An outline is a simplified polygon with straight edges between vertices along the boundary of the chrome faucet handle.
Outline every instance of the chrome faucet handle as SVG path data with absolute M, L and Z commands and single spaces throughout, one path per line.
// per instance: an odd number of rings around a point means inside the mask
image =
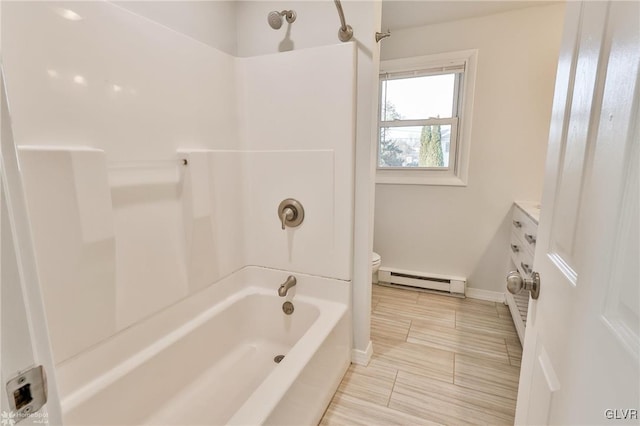
M 280 216 L 281 220 L 282 231 L 283 230 L 285 230 L 286 224 L 288 222 L 292 220 L 294 216 L 294 212 L 291 208 L 287 207 L 285 208 L 284 208 Z

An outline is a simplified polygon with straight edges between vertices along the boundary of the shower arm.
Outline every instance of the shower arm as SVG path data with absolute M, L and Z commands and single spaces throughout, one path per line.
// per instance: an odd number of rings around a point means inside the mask
M 346 24 L 344 14 L 340 0 L 334 0 L 339 16 L 341 22 L 341 26 L 338 31 L 338 37 L 340 41 L 345 42 L 349 41 L 353 36 L 353 29 L 350 25 Z

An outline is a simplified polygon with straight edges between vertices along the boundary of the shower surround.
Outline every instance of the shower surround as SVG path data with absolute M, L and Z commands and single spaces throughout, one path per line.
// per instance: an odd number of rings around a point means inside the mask
M 95 384 L 127 360 L 108 350 L 116 339 L 132 359 L 157 342 L 147 340 L 144 348 L 122 336 L 149 324 L 161 324 L 154 335 L 160 340 L 189 323 L 205 310 L 224 305 L 236 293 L 215 290 L 229 285 L 240 293 L 248 287 L 272 288 L 275 300 L 280 275 L 298 274 L 311 277 L 293 295 L 318 299 L 317 305 L 342 304 L 346 313 L 333 323 L 343 325 L 331 352 L 340 362 L 319 362 L 329 375 L 341 376 L 348 363 L 351 342 L 350 289 L 353 252 L 355 80 L 355 45 L 350 43 L 247 58 L 235 58 L 107 2 L 37 3 L 3 3 L 2 25 L 3 59 L 15 137 L 24 181 L 37 261 L 64 408 L 73 405 L 69 398 L 89 383 Z M 300 227 L 281 231 L 277 210 L 281 199 L 297 198 L 305 208 L 305 221 Z M 80 362 L 90 354 L 100 354 L 100 369 L 87 376 Z M 209 306 L 191 309 L 193 302 L 207 294 Z M 250 264 L 256 266 L 251 283 L 242 281 Z M 292 358 L 273 370 L 302 363 Z M 280 309 L 270 309 L 273 321 L 284 315 Z M 268 383 L 294 387 L 294 382 L 273 380 Z M 318 354 L 326 339 L 316 333 Z M 199 342 L 214 351 L 216 339 Z M 337 382 L 317 392 L 332 394 Z M 320 313 L 309 331 L 327 317 Z M 166 316 L 171 310 L 182 310 L 179 317 Z M 183 350 L 183 362 L 188 363 L 189 350 Z

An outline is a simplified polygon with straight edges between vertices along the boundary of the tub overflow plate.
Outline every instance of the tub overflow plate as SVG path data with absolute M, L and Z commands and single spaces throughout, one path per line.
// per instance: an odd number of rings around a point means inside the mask
M 292 303 L 288 301 L 287 301 L 283 303 L 282 308 L 283 312 L 287 315 L 291 315 L 294 311 L 294 307 Z

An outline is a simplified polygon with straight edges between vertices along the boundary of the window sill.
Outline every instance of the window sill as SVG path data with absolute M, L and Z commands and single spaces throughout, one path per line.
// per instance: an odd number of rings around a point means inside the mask
M 435 176 L 432 174 L 427 175 L 423 174 L 415 175 L 415 172 L 411 173 L 413 176 L 406 174 L 391 174 L 378 172 L 376 175 L 376 184 L 386 184 L 409 185 L 420 185 L 443 186 L 452 186 L 467 187 L 467 182 L 458 177 L 449 175 L 447 176 Z

